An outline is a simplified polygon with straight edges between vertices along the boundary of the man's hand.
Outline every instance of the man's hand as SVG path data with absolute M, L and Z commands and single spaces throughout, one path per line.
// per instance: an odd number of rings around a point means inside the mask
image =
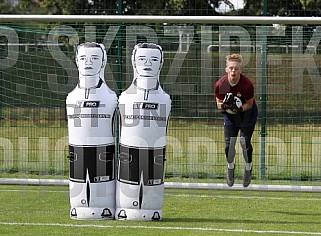
M 234 103 L 229 109 L 234 113 L 236 114 L 242 112 L 243 110 L 242 105 L 241 107 L 237 107 L 236 103 L 235 105 Z
M 241 112 L 243 112 L 242 103 L 242 102 L 239 97 L 235 96 L 231 93 L 227 93 L 225 96 L 222 104 L 221 107 L 224 111 L 227 111 L 227 113 L 232 114 L 237 114 Z
M 226 104 L 227 103 L 222 103 L 221 106 L 222 110 L 226 110 L 230 108 L 230 105 Z

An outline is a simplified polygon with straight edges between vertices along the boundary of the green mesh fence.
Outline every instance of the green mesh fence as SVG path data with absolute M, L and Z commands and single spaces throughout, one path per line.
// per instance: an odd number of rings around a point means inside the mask
M 164 51 L 165 60 L 160 79 L 163 88 L 172 97 L 172 111 L 168 135 L 166 176 L 205 178 L 224 178 L 226 165 L 224 152 L 223 119 L 221 113 L 217 110 L 214 95 L 214 83 L 224 74 L 226 54 L 241 53 L 245 60 L 244 72 L 255 84 L 256 98 L 259 108 L 259 120 L 253 136 L 254 156 L 254 167 L 253 174 L 255 178 L 268 179 L 312 180 L 320 178 L 321 173 L 319 157 L 321 153 L 320 118 L 320 52 L 321 28 L 316 25 L 299 24 L 295 25 L 221 24 L 146 23 L 142 24 L 129 23 L 117 24 L 94 22 L 86 23 L 76 20 L 72 22 L 46 23 L 32 21 L 0 24 L 0 90 L 1 135 L 0 140 L 0 173 L 4 176 L 12 174 L 20 176 L 25 174 L 52 175 L 68 175 L 68 138 L 65 105 L 66 95 L 76 86 L 78 79 L 78 72 L 74 62 L 75 48 L 78 44 L 87 41 L 95 41 L 103 43 L 108 51 L 108 65 L 105 72 L 105 78 L 109 87 L 119 94 L 129 86 L 133 79 L 132 66 L 130 61 L 131 51 L 137 42 L 154 42 L 160 44 Z M 243 160 L 241 147 L 237 145 L 236 161 L 238 165 L 237 176 L 243 173 Z

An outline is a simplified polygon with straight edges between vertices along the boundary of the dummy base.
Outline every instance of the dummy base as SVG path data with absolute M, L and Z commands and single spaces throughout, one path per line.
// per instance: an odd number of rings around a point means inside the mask
M 162 218 L 162 210 L 145 210 L 139 209 L 141 210 L 135 209 L 128 209 L 122 208 L 118 208 L 116 209 L 115 218 L 118 220 L 122 220 L 141 221 L 160 221 Z
M 71 219 L 88 220 L 112 220 L 115 218 L 114 215 L 115 209 L 113 208 L 96 208 L 78 207 L 74 207 L 76 208 L 71 208 L 70 213 L 70 217 Z

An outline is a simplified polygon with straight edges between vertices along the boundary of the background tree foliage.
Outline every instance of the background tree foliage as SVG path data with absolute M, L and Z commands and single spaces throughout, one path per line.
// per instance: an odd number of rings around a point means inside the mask
M 20 0 L 19 8 L 21 13 L 38 14 L 77 14 L 81 15 L 90 14 L 119 14 L 118 9 L 118 3 L 122 2 L 122 14 L 131 15 L 139 14 L 150 15 L 216 15 L 220 14 L 215 10 L 219 5 L 222 2 L 230 6 L 231 9 L 235 9 L 233 5 L 229 0 L 160 0 L 156 1 L 144 0 L 126 0 L 120 1 L 116 0 L 112 1 L 98 0 Z
M 321 0 L 267 0 L 268 8 L 268 15 L 273 16 L 321 16 Z M 245 0 L 244 2 L 245 4 L 244 9 L 237 12 L 240 15 L 252 15 L 256 16 L 258 15 L 262 15 L 263 4 L 263 0 L 262 1 L 250 0 Z
M 156 1 L 144 0 L 113 0 L 109 1 L 101 0 L 20 0 L 20 3 L 15 11 L 24 14 L 68 14 L 72 15 L 76 14 L 81 15 L 102 15 L 106 14 L 111 15 L 117 14 L 132 15 L 199 15 L 203 16 L 220 15 L 251 15 L 255 16 L 262 15 L 263 0 L 244 0 L 244 8 L 236 11 L 233 4 L 228 0 L 160 0 Z M 317 16 L 321 15 L 321 0 L 268 0 L 268 15 L 289 16 Z M 216 10 L 222 2 L 228 5 L 231 11 L 225 12 L 219 12 Z M 4 0 L 0 0 L 1 12 L 11 13 L 12 12 L 4 2 Z M 122 3 L 120 13 L 118 3 Z
M 14 9 L 8 2 L 4 0 L 0 0 L 0 14 L 8 14 L 15 13 Z

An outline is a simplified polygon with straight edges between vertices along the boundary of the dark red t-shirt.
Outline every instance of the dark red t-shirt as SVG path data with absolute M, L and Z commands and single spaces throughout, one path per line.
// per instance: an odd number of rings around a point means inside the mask
M 224 100 L 226 93 L 231 93 L 235 96 L 237 96 L 241 99 L 243 103 L 248 100 L 254 97 L 254 88 L 253 84 L 246 76 L 241 74 L 239 82 L 235 86 L 231 86 L 228 80 L 228 76 L 226 74 L 218 80 L 215 85 L 215 95 L 219 100 Z M 254 98 L 252 109 L 234 115 L 223 112 L 224 116 L 224 125 L 226 126 L 233 125 L 241 127 L 254 126 L 257 120 L 258 115 L 258 111 L 256 103 Z
M 254 88 L 253 84 L 245 75 L 241 74 L 239 82 L 234 86 L 231 86 L 228 80 L 228 78 L 227 74 L 226 74 L 217 81 L 215 85 L 215 95 L 218 99 L 223 100 L 225 96 L 226 93 L 231 93 L 235 96 L 238 96 L 243 102 L 250 99 L 254 97 Z M 255 98 L 254 100 L 254 105 L 255 103 Z

